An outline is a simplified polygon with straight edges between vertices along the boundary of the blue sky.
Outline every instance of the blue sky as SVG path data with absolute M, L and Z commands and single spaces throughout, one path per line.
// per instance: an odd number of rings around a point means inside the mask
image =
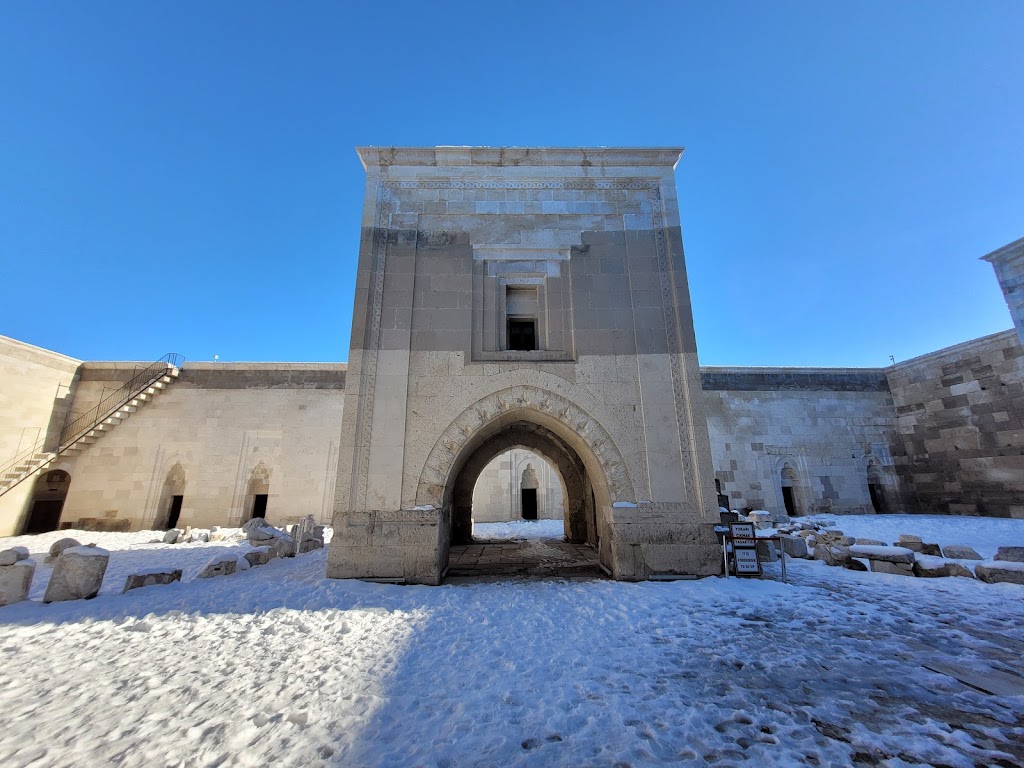
M 698 345 L 703 364 L 880 366 L 1012 326 L 990 266 L 977 258 L 1024 233 L 1024 2 L 445 3 L 63 2 L 0 3 L 0 333 L 84 359 L 154 359 L 171 350 L 194 360 L 346 360 L 364 180 L 356 145 L 686 145 L 677 174 Z

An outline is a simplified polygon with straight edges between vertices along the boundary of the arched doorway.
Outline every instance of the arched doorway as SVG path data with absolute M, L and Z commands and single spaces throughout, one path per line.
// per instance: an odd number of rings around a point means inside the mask
M 70 475 L 64 470 L 52 470 L 41 473 L 35 482 L 27 519 L 23 531 L 24 535 L 58 530 L 61 515 L 71 481 Z
M 270 471 L 261 461 L 253 470 L 247 485 L 246 494 L 243 510 L 243 523 L 253 518 L 266 518 L 269 498 Z
M 528 463 L 521 476 L 520 483 L 520 508 L 522 520 L 537 520 L 539 515 L 538 496 L 539 483 L 537 472 L 532 463 Z
M 885 513 L 889 511 L 886 499 L 884 481 L 884 477 L 881 469 L 873 460 L 869 460 L 866 471 L 869 495 L 872 508 L 875 513 Z
M 168 530 L 177 527 L 183 506 L 186 483 L 186 474 L 180 462 L 176 462 L 167 473 L 161 492 L 157 514 L 154 521 L 154 530 Z
M 798 495 L 797 491 L 798 483 L 798 477 L 796 471 L 790 463 L 786 462 L 783 466 L 780 473 L 780 482 L 784 508 L 787 515 L 792 517 L 800 514 L 798 502 Z

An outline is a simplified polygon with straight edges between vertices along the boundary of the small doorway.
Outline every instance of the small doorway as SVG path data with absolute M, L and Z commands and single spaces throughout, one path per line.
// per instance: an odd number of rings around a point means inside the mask
M 882 470 L 873 460 L 868 463 L 867 472 L 867 479 L 869 495 L 873 511 L 881 515 L 888 511 L 883 483 Z
M 799 511 L 795 489 L 798 482 L 797 475 L 794 468 L 788 462 L 783 465 L 780 475 L 780 481 L 784 507 L 787 515 L 791 517 L 799 515 Z
M 183 495 L 174 495 L 171 500 L 171 504 L 168 517 L 167 529 L 171 529 L 176 528 L 181 512 L 183 501 Z
M 788 486 L 783 486 L 782 491 L 785 510 L 788 516 L 796 516 L 796 509 L 792 487 Z
M 538 520 L 537 489 L 521 489 L 521 499 L 522 519 L 527 520 Z
M 36 481 L 29 513 L 22 533 L 29 534 L 42 533 L 57 530 L 70 483 L 70 474 L 61 470 L 53 470 L 42 474 Z
M 268 494 L 255 494 L 251 518 L 265 518 L 266 516 L 268 500 Z

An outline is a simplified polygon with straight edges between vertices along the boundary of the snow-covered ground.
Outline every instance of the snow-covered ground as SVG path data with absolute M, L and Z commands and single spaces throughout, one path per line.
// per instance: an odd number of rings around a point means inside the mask
M 534 539 L 561 539 L 564 535 L 564 524 L 562 520 L 539 520 L 535 521 L 519 521 L 495 523 L 475 523 L 473 529 L 473 538 L 488 540 Z
M 72 534 L 84 543 L 95 542 L 113 552 L 105 588 L 97 599 L 48 605 L 32 602 L 1 608 L 0 766 L 239 766 L 331 764 L 348 766 L 775 765 L 963 765 L 1024 765 L 1024 696 L 990 697 L 921 666 L 938 660 L 964 668 L 1022 672 L 1024 587 L 958 578 L 922 579 L 854 572 L 812 561 L 790 561 L 791 582 L 728 579 L 632 584 L 603 581 L 520 580 L 430 588 L 325 580 L 325 550 L 221 578 L 190 580 L 210 555 L 242 544 L 151 545 L 154 534 Z M 185 582 L 119 594 L 126 573 L 136 566 L 173 563 L 185 568 Z M 33 594 L 41 595 L 49 570 L 41 562 L 52 536 L 0 540 L 0 548 L 27 543 L 40 565 Z M 964 518 L 950 543 L 967 543 L 990 555 L 967 532 L 988 519 Z M 867 526 L 856 535 L 896 540 Z M 922 525 L 896 530 L 931 538 Z M 852 518 L 841 517 L 838 526 L 853 534 Z

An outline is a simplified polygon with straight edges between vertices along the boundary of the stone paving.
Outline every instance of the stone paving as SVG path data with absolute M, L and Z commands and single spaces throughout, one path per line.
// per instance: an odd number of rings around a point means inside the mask
M 536 539 L 516 540 L 476 540 L 470 545 L 457 545 L 450 548 L 447 578 L 472 577 L 547 576 L 606 577 L 598 564 L 597 552 L 588 545 L 579 545 L 556 539 Z

